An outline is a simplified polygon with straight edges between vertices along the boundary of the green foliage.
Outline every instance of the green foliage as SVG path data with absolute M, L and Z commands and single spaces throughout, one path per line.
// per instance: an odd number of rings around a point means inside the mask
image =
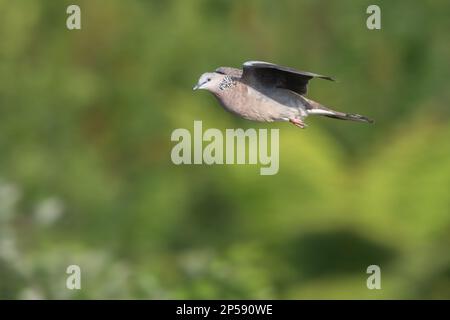
M 449 86 L 450 26 L 448 1 L 381 1 L 382 30 L 368 31 L 365 10 L 371 1 L 141 1 L 97 0 L 75 1 L 82 9 L 82 30 L 66 30 L 66 7 L 74 1 L 0 1 L 0 52 L 0 298 L 337 298 L 450 298 L 450 163 Z M 223 65 L 238 66 L 246 60 L 264 60 L 337 77 L 338 83 L 314 80 L 308 96 L 340 110 L 364 114 L 377 119 L 373 126 L 321 118 L 308 118 L 309 128 L 302 131 L 286 123 L 258 124 L 240 120 L 223 111 L 209 94 L 190 91 L 201 73 Z M 280 128 L 280 172 L 274 176 L 259 176 L 257 166 L 174 166 L 170 160 L 171 132 L 178 127 L 192 128 L 193 120 L 203 120 L 204 127 L 229 128 Z M 77 263 L 82 269 L 82 291 L 66 290 L 66 266 Z M 383 290 L 367 290 L 365 269 L 371 264 L 381 265 Z

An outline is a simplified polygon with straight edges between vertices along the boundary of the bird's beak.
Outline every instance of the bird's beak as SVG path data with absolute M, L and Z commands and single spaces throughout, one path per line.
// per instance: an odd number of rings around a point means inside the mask
M 197 90 L 202 88 L 201 87 L 208 81 L 203 81 L 205 82 L 199 83 L 193 87 L 193 90 Z

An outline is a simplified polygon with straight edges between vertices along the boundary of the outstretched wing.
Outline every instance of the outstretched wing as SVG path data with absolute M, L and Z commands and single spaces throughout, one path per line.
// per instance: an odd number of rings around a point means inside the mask
M 259 61 L 249 61 L 244 63 L 241 81 L 251 86 L 271 88 L 284 88 L 298 93 L 302 95 L 306 94 L 308 81 L 313 78 L 318 78 L 335 81 L 330 77 L 304 71 L 300 71 L 287 67 L 280 66 L 275 64 Z

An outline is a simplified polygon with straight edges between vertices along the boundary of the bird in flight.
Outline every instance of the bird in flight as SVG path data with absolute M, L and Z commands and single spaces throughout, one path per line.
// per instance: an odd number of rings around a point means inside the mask
M 309 80 L 316 78 L 335 80 L 330 77 L 308 72 L 293 69 L 262 61 L 248 61 L 243 64 L 243 69 L 228 67 L 219 67 L 215 71 L 202 74 L 193 90 L 203 89 L 211 92 L 225 109 L 245 119 L 263 122 L 288 121 L 300 128 L 306 128 L 304 120 L 308 115 L 318 115 L 345 120 L 350 120 L 369 123 L 373 123 L 373 120 L 358 114 L 346 113 L 333 110 L 305 97 Z

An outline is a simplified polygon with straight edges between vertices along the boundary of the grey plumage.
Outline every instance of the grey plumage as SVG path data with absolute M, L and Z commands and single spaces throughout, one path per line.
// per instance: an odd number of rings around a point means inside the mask
M 330 77 L 309 72 L 301 71 L 265 62 L 255 61 L 250 61 L 243 64 L 243 70 L 230 67 L 220 67 L 211 73 L 203 73 L 194 89 L 204 89 L 213 93 L 225 109 L 239 116 L 249 120 L 268 122 L 277 121 L 289 121 L 302 129 L 306 126 L 303 119 L 310 115 L 320 115 L 338 119 L 349 120 L 372 123 L 372 120 L 362 115 L 345 113 L 333 110 L 305 97 L 309 80 L 316 78 L 334 80 Z

